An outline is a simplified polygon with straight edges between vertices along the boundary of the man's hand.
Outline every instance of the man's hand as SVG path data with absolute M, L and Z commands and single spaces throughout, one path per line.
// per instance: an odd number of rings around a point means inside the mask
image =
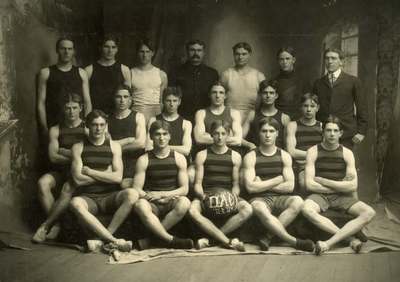
M 163 198 L 161 194 L 158 192 L 147 192 L 145 196 L 144 195 L 144 199 L 148 200 L 150 202 L 156 201 L 161 199 Z
M 359 133 L 357 133 L 357 134 L 353 136 L 352 141 L 355 144 L 359 144 L 364 140 L 365 136 Z

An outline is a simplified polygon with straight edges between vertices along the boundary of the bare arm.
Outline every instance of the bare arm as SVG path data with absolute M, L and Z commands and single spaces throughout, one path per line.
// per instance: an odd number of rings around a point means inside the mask
M 151 117 L 148 122 L 148 125 L 146 139 L 146 143 L 145 147 L 146 151 L 149 151 L 153 149 L 153 142 L 151 138 L 150 137 L 149 130 L 152 124 L 152 123 L 156 121 L 156 118 L 155 117 Z
M 291 121 L 289 116 L 283 113 L 282 112 L 281 121 L 283 125 L 283 132 L 279 132 L 279 134 L 282 134 L 282 139 L 284 144 L 282 145 L 286 145 L 285 144 L 284 140 L 286 140 L 286 135 L 287 127 L 290 122 Z
M 292 160 L 290 155 L 286 152 L 282 150 L 281 152 L 282 156 L 283 168 L 282 174 L 283 178 L 283 182 L 270 189 L 270 191 L 286 194 L 287 193 L 292 193 L 294 188 L 294 175 L 292 167 Z
M 164 91 L 168 86 L 168 81 L 167 74 L 163 71 L 160 70 L 161 83 L 160 90 L 160 104 L 162 104 L 162 95 Z
M 88 80 L 89 82 L 91 78 L 93 73 L 93 65 L 91 65 L 93 64 L 89 65 L 86 67 L 84 69 L 87 75 Z
M 135 137 L 129 137 L 118 140 L 117 141 L 121 146 L 123 151 L 134 151 L 142 149 L 145 147 L 146 136 L 145 119 L 143 115 L 144 114 L 138 113 L 136 115 L 136 126 Z
M 242 134 L 244 139 L 246 138 L 249 132 L 251 123 L 254 119 L 255 115 L 255 111 L 253 110 L 251 110 L 248 115 L 246 119 L 243 124 L 242 129 Z
M 268 191 L 280 184 L 284 182 L 284 179 L 282 175 L 266 180 L 258 180 L 255 170 L 256 158 L 256 153 L 253 151 L 249 153 L 244 157 L 245 181 L 246 190 L 251 194 L 263 192 Z
M 315 177 L 315 181 L 322 185 L 327 187 L 337 192 L 342 193 L 351 193 L 356 191 L 358 185 L 357 172 L 355 166 L 355 162 L 353 152 L 348 149 L 344 147 L 343 152 L 344 159 L 346 163 L 346 176 L 343 180 L 339 181 L 332 180 L 320 177 Z
M 58 151 L 60 151 L 58 139 L 59 135 L 59 126 L 57 125 L 52 127 L 51 126 L 49 133 L 49 145 L 48 150 L 49 158 L 52 163 L 59 164 L 66 164 L 70 163 L 71 159 L 66 156 L 65 156 Z
M 131 73 L 129 68 L 125 65 L 121 64 L 121 69 L 122 75 L 124 79 L 124 84 L 130 87 L 131 87 Z
M 317 152 L 317 145 L 316 145 L 308 149 L 306 157 L 305 176 L 305 184 L 307 191 L 316 193 L 327 194 L 331 194 L 335 192 L 336 191 L 334 191 L 328 187 L 324 186 L 319 183 L 315 181 L 315 164 L 317 157 L 318 153 Z
M 83 142 L 79 142 L 81 143 L 74 144 L 71 150 L 72 150 L 72 155 L 71 172 L 72 178 L 76 185 L 79 186 L 83 186 L 92 184 L 96 182 L 97 181 L 93 178 L 89 176 L 82 174 L 83 163 L 82 160 L 81 156 L 83 149 Z
M 143 190 L 145 182 L 146 175 L 146 171 L 148 166 L 148 155 L 147 153 L 139 157 L 136 163 L 135 174 L 133 180 L 132 188 L 138 191 L 139 195 L 142 197 L 146 194 Z
M 123 166 L 122 159 L 121 146 L 117 143 L 113 141 L 110 141 L 110 145 L 112 152 L 113 156 L 112 163 L 112 169 L 110 170 L 108 169 L 104 171 L 97 170 L 89 168 L 83 170 L 83 173 L 91 177 L 100 182 L 109 183 L 113 184 L 114 183 L 118 184 L 122 182 Z
M 205 114 L 206 114 L 204 109 L 197 111 L 195 117 L 194 137 L 197 144 L 205 145 L 209 145 L 213 143 L 213 139 L 210 134 L 206 132 L 204 120 L 205 118 Z
M 232 193 L 233 193 L 238 196 L 240 195 L 239 177 L 240 173 L 239 173 L 242 161 L 240 154 L 235 151 L 232 151 L 233 170 L 232 171 Z
M 207 152 L 208 151 L 204 150 L 199 152 L 196 156 L 195 163 L 195 176 L 194 191 L 195 195 L 198 199 L 203 200 L 205 196 L 202 184 L 204 175 L 204 163 L 206 159 L 207 155 Z
M 239 146 L 241 145 L 242 135 L 241 119 L 240 112 L 236 110 L 232 109 L 231 108 L 232 128 L 233 136 L 229 136 L 227 139 L 227 145 L 234 146 Z
M 84 112 L 85 116 L 92 111 L 92 106 L 90 96 L 89 88 L 88 77 L 86 73 L 83 69 L 79 68 L 79 73 L 81 77 L 82 81 L 82 92 L 84 107 Z
M 38 79 L 38 87 L 37 92 L 38 94 L 37 109 L 39 117 L 39 121 L 41 128 L 46 134 L 48 133 L 47 116 L 45 102 L 46 104 L 46 94 L 47 96 L 46 89 L 47 81 L 49 77 L 50 72 L 49 68 L 44 68 L 39 72 Z
M 182 127 L 183 130 L 182 145 L 178 146 L 170 146 L 171 149 L 180 153 L 186 156 L 187 156 L 190 154 L 192 143 L 191 133 L 192 131 L 192 125 L 189 121 L 185 120 L 184 119 Z
M 298 160 L 305 160 L 306 156 L 306 151 L 296 149 L 297 144 L 296 135 L 297 128 L 297 124 L 294 120 L 288 124 L 288 125 L 286 129 L 286 147 L 288 151 L 292 157 Z

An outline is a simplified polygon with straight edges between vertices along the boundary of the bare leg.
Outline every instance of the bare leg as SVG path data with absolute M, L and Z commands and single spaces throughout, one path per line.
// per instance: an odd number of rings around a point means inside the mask
M 328 218 L 321 215 L 320 214 L 321 210 L 318 204 L 311 200 L 307 199 L 304 203 L 303 209 L 302 212 L 305 218 L 322 230 L 327 232 L 331 234 L 334 234 L 339 231 L 339 228 Z
M 113 217 L 107 229 L 112 235 L 116 231 L 128 216 L 130 213 L 135 202 L 138 200 L 139 196 L 136 190 L 132 189 L 126 189 L 122 191 L 121 191 L 117 194 L 116 201 L 116 205 L 119 206 L 119 207 L 113 216 Z
M 248 202 L 244 201 L 240 201 L 238 204 L 238 208 L 239 212 L 230 218 L 220 229 L 224 234 L 228 234 L 232 232 L 238 228 L 242 225 L 251 217 L 252 213 L 252 208 L 250 204 Z
M 47 215 L 49 215 L 52 207 L 55 201 L 52 191 L 55 187 L 56 185 L 56 181 L 52 175 L 50 174 L 44 174 L 38 181 L 38 197 L 42 207 Z
M 285 210 L 280 214 L 278 218 L 284 227 L 287 227 L 298 215 L 301 211 L 304 203 L 301 197 L 297 196 L 292 196 L 286 201 L 285 206 Z
M 194 201 L 193 199 L 189 212 L 190 216 L 199 227 L 210 236 L 216 240 L 224 244 L 229 244 L 230 241 L 228 237 L 219 229 L 215 226 L 213 222 L 204 216 L 202 214 L 202 210 L 199 199 L 195 199 Z
M 178 223 L 186 214 L 190 207 L 190 203 L 189 199 L 183 196 L 180 196 L 176 201 L 174 208 L 169 212 L 167 214 L 161 222 L 166 231 L 170 229 Z

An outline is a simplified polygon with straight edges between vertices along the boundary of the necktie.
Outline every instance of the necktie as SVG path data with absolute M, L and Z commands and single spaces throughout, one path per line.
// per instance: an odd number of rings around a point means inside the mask
M 332 73 L 330 74 L 329 75 L 329 81 L 332 88 L 335 81 L 335 77 L 333 73 Z

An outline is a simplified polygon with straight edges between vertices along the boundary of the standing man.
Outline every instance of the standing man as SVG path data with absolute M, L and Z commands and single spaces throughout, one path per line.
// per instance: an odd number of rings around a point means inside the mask
M 182 94 L 182 103 L 179 112 L 184 118 L 194 123 L 194 117 L 197 110 L 205 108 L 209 106 L 209 98 L 208 93 L 212 84 L 219 80 L 218 73 L 215 69 L 208 66 L 203 63 L 205 52 L 205 43 L 200 40 L 191 40 L 185 44 L 186 50 L 187 61 L 174 72 L 170 74 L 170 85 L 180 87 Z
M 152 139 L 154 149 L 139 157 L 136 167 L 136 173 L 134 177 L 133 188 L 138 192 L 141 197 L 135 205 L 134 209 L 144 225 L 159 239 L 167 246 L 171 248 L 186 249 L 191 249 L 194 245 L 192 239 L 183 239 L 172 235 L 167 231 L 183 219 L 190 207 L 190 200 L 186 197 L 189 187 L 186 160 L 184 156 L 176 151 L 171 150 L 169 144 L 171 137 L 169 123 L 159 120 L 153 122 L 149 130 L 150 138 Z
M 335 115 L 340 119 L 343 125 L 343 133 L 340 143 L 352 150 L 354 144 L 358 144 L 362 142 L 367 132 L 368 126 L 368 114 L 367 101 L 361 87 L 361 83 L 359 79 L 342 71 L 343 62 L 344 56 L 341 50 L 330 48 L 324 51 L 325 66 L 327 70 L 327 74 L 315 82 L 313 92 L 319 97 L 320 105 L 320 109 L 317 115 L 317 119 L 322 121 L 326 120 L 329 115 Z M 354 105 L 356 109 L 354 111 Z
M 296 120 L 300 115 L 299 110 L 300 106 L 300 102 L 301 96 L 311 90 L 311 85 L 308 84 L 304 78 L 303 79 L 295 69 L 296 57 L 296 53 L 293 47 L 287 46 L 279 49 L 277 53 L 277 57 L 280 70 L 279 74 L 273 79 L 276 83 L 279 96 L 276 102 L 276 107 L 283 112 L 288 115 L 292 120 Z
M 38 96 L 37 107 L 41 131 L 44 136 L 48 136 L 48 131 L 50 127 L 57 124 L 62 120 L 63 104 L 68 93 L 76 93 L 82 96 L 83 104 L 83 108 L 85 116 L 91 111 L 92 107 L 89 92 L 88 80 L 86 72 L 82 69 L 73 65 L 74 53 L 75 55 L 74 43 L 71 38 L 63 37 L 56 41 L 56 51 L 58 56 L 58 60 L 56 64 L 40 70 L 38 78 Z
M 130 71 L 128 67 L 116 61 L 116 56 L 118 52 L 118 45 L 119 43 L 116 37 L 109 35 L 102 39 L 99 46 L 100 58 L 95 62 L 85 68 L 89 80 L 91 101 L 94 109 L 99 109 L 103 111 L 107 114 L 111 114 L 113 111 L 113 97 L 115 90 L 119 85 L 123 84 L 130 86 L 131 84 Z
M 290 154 L 274 145 L 279 132 L 279 125 L 277 121 L 270 117 L 262 119 L 259 123 L 259 146 L 254 150 L 248 153 L 244 159 L 244 177 L 245 185 L 249 194 L 254 213 L 269 233 L 260 241 L 262 249 L 267 250 L 269 247 L 270 241 L 273 236 L 277 236 L 281 239 L 297 249 L 312 252 L 314 249 L 314 243 L 310 240 L 302 240 L 291 235 L 287 232 L 286 228 L 297 216 L 301 211 L 303 204 L 302 198 L 298 196 L 292 195 L 294 187 L 294 176 L 292 168 L 292 160 Z
M 321 229 L 333 235 L 329 240 L 317 242 L 315 251 L 317 255 L 329 250 L 337 243 L 357 233 L 372 220 L 375 215 L 375 211 L 365 203 L 358 200 L 357 195 L 358 181 L 353 152 L 339 143 L 339 140 L 343 133 L 343 129 L 340 120 L 336 117 L 330 115 L 323 125 L 323 139 L 321 143 L 312 147 L 307 151 L 305 173 L 305 184 L 308 191 L 312 193 L 306 200 L 302 211 L 304 216 L 312 223 Z M 319 214 L 329 209 L 342 211 L 354 216 L 355 218 L 346 223 L 342 228 L 338 228 L 331 220 Z M 362 245 L 358 239 L 352 240 L 351 247 L 358 253 Z
M 246 42 L 239 42 L 232 47 L 235 66 L 224 71 L 221 76 L 221 82 L 224 86 L 227 92 L 227 104 L 231 106 L 234 109 L 239 110 L 241 117 L 241 124 L 243 125 L 247 120 L 249 113 L 256 107 L 257 94 L 259 90 L 259 85 L 261 81 L 265 80 L 265 75 L 256 69 L 249 66 L 250 58 L 252 54 L 252 47 Z
M 76 187 L 75 195 L 71 201 L 71 209 L 77 217 L 80 223 L 84 225 L 103 241 L 116 244 L 118 248 L 126 250 L 130 247 L 130 242 L 114 237 L 114 233 L 123 222 L 129 215 L 134 204 L 138 198 L 138 193 L 132 189 L 125 189 L 121 191 L 120 184 L 122 180 L 123 168 L 120 145 L 106 137 L 107 121 L 107 116 L 101 110 L 94 110 L 86 117 L 86 124 L 89 130 L 88 137 L 83 141 L 72 146 L 72 163 L 71 170 L 72 178 Z M 99 213 L 114 213 L 113 217 L 107 228 L 95 217 Z
M 108 130 L 113 140 L 121 145 L 122 150 L 123 170 L 123 179 L 121 183 L 121 188 L 127 188 L 132 186 L 132 181 L 134 174 L 135 166 L 137 158 L 144 152 L 146 137 L 146 132 L 145 119 L 143 115 L 130 109 L 132 102 L 132 93 L 130 87 L 124 84 L 122 84 L 115 89 L 114 96 L 114 110 L 112 115 L 109 119 L 108 126 Z

